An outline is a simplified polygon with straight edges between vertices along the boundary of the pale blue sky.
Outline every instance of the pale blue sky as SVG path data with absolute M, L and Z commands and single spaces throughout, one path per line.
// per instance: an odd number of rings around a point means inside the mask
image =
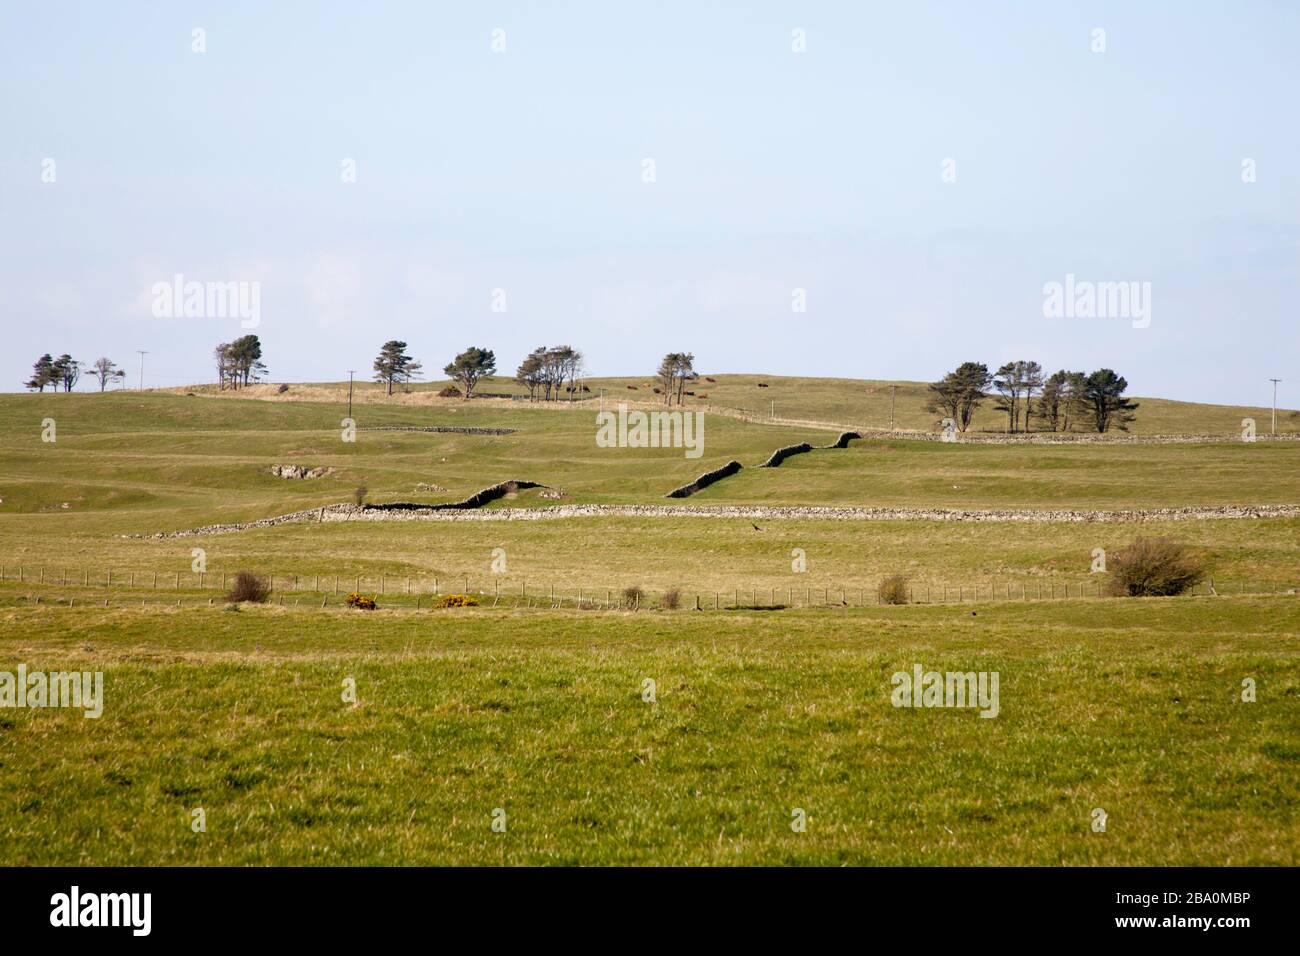
M 1269 400 L 1268 376 L 1284 377 L 1283 405 L 1300 406 L 1297 294 L 1300 290 L 1300 8 L 1291 3 L 722 3 L 75 3 L 2 1 L 0 11 L 0 299 L 7 346 L 0 357 L 0 389 L 17 390 L 41 352 L 112 357 L 136 374 L 136 349 L 147 349 L 146 386 L 212 380 L 211 346 L 244 333 L 237 319 L 152 317 L 149 286 L 178 272 L 193 280 L 261 282 L 261 336 L 274 381 L 337 379 L 369 366 L 384 339 L 403 338 L 432 371 L 469 343 L 492 348 L 507 373 L 531 347 L 568 342 L 585 351 L 591 375 L 649 372 L 665 350 L 693 350 L 701 370 L 929 380 L 963 360 L 1036 359 L 1049 369 L 1115 367 L 1139 394 L 1254 404 Z M 1152 283 L 1151 327 L 1137 330 L 1125 319 L 1044 319 L 1042 286 L 1070 272 L 1082 279 Z M 791 312 L 792 289 L 807 289 L 808 312 Z M 192 28 L 205 28 L 207 53 L 191 52 Z M 341 182 L 343 159 L 357 160 L 357 183 Z M 490 311 L 492 289 L 505 289 L 507 313 Z M 1257 182 L 1242 183 L 1242 159 L 1256 160 Z M 807 52 L 791 52 L 793 29 L 806 30 Z M 941 182 L 943 159 L 956 160 L 957 182 Z M 644 158 L 655 159 L 657 183 L 641 182 Z M 491 52 L 493 29 L 505 29 L 506 52 Z M 44 159 L 56 161 L 56 182 L 40 181 Z M 1096 27 L 1105 30 L 1106 52 L 1089 50 Z

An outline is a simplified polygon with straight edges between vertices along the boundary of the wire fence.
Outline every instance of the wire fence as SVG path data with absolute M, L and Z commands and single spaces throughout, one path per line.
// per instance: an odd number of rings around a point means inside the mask
M 337 599 L 352 593 L 372 596 L 388 607 L 427 607 L 449 594 L 466 594 L 492 606 L 598 608 L 779 609 L 789 607 L 865 607 L 884 603 L 951 604 L 1085 599 L 1107 597 L 1105 575 L 1099 573 L 1081 581 L 1019 580 L 952 583 L 919 582 L 908 585 L 901 601 L 881 600 L 880 582 L 809 585 L 757 583 L 721 588 L 666 587 L 650 590 L 635 586 L 563 585 L 502 575 L 474 581 L 467 575 L 417 577 L 401 575 L 269 574 L 262 575 L 273 593 L 269 603 L 303 603 L 304 599 L 320 599 L 320 606 L 343 603 Z M 99 589 L 136 594 L 143 591 L 218 592 L 205 603 L 223 600 L 236 579 L 234 573 L 55 568 L 21 565 L 0 565 L 0 581 L 29 587 Z M 1188 596 L 1296 594 L 1297 586 L 1274 582 L 1208 579 L 1186 592 Z

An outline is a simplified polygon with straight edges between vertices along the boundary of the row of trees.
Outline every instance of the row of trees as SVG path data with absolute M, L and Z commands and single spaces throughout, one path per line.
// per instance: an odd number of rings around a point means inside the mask
M 407 353 L 407 343 L 399 340 L 390 340 L 383 345 L 373 364 L 374 380 L 386 386 L 388 395 L 392 394 L 394 386 L 418 380 L 422 371 L 422 364 Z M 482 378 L 494 374 L 496 370 L 495 354 L 490 350 L 472 346 L 456 356 L 443 370 L 459 387 L 463 400 L 470 398 L 475 387 Z
M 952 418 L 957 431 L 966 432 L 977 408 L 992 394 L 995 408 L 1007 414 L 1007 432 L 1030 431 L 1035 418 L 1040 422 L 1039 431 L 1069 431 L 1077 425 L 1104 433 L 1113 427 L 1126 431 L 1139 404 L 1123 397 L 1129 383 L 1112 370 L 1103 368 L 1090 374 L 1061 370 L 1045 378 L 1040 363 L 1020 360 L 1004 364 L 992 374 L 984 363 L 967 362 L 929 386 L 932 398 L 926 409 Z
M 222 390 L 229 388 L 236 389 L 257 383 L 266 377 L 267 367 L 262 361 L 262 346 L 257 335 L 246 335 L 227 343 L 221 343 L 214 350 L 219 386 Z
M 74 359 L 66 353 L 55 359 L 47 352 L 34 363 L 32 377 L 24 384 L 26 388 L 43 392 L 48 385 L 56 391 L 61 387 L 69 393 L 79 380 L 87 364 Z M 108 384 L 125 378 L 126 373 L 107 357 L 101 357 L 89 365 L 92 377 L 99 382 L 101 392 Z
M 668 353 L 661 362 L 656 374 L 663 385 L 665 404 L 684 404 L 685 383 L 700 378 L 694 367 L 695 356 L 691 353 Z
M 558 401 L 565 390 L 572 400 L 578 389 L 577 380 L 584 372 L 584 358 L 581 352 L 567 345 L 552 347 L 540 346 L 527 355 L 516 371 L 515 381 L 529 388 L 530 401 Z

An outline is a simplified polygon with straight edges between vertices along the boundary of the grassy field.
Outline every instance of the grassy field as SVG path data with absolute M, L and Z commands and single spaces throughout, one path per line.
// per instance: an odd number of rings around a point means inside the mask
M 645 863 L 668 864 L 1297 864 L 1300 844 L 1299 604 L 1294 599 L 1233 598 L 935 608 L 890 608 L 769 614 L 447 611 L 415 615 L 248 607 L 243 611 L 4 609 L 0 658 L 37 668 L 103 670 L 106 704 L 98 721 L 59 710 L 0 712 L 0 862 L 7 864 L 356 864 Z M 998 671 L 1001 712 L 983 720 L 972 710 L 894 708 L 889 675 L 918 663 L 933 670 Z M 1257 682 L 1257 703 L 1238 700 L 1246 676 Z M 343 680 L 356 680 L 357 704 L 342 702 Z M 205 811 L 207 832 L 191 832 L 192 809 Z M 1092 832 L 1094 807 L 1108 814 L 1106 833 Z M 807 812 L 807 832 L 790 829 L 796 807 Z M 506 833 L 490 828 L 497 808 L 506 811 Z M 655 703 L 643 701 L 644 680 L 655 681 Z
M 280 591 L 287 577 L 298 576 L 301 589 L 333 591 L 335 576 L 346 594 L 360 576 L 362 590 L 379 592 L 383 575 L 388 595 L 403 595 L 409 578 L 416 593 L 469 589 L 517 595 L 526 584 L 537 597 L 554 585 L 569 599 L 580 586 L 589 597 L 635 585 L 657 594 L 673 587 L 711 602 L 716 592 L 761 591 L 785 601 L 789 591 L 849 589 L 854 604 L 886 574 L 905 573 L 916 589 L 961 588 L 1050 594 L 1083 587 L 1091 594 L 1101 576 L 1091 573 L 1093 548 L 1114 552 L 1140 535 L 1171 537 L 1202 550 L 1220 592 L 1300 588 L 1300 520 L 1156 522 L 1141 525 L 1087 524 L 1039 525 L 917 522 L 759 521 L 760 531 L 748 520 L 584 518 L 533 522 L 452 522 L 293 524 L 200 538 L 128 540 L 87 532 L 62 539 L 59 554 L 32 542 L 12 544 L 3 562 L 1 590 L 25 595 L 37 583 L 66 596 L 148 595 L 157 575 L 159 589 L 210 596 L 222 577 L 245 569 L 275 576 Z M 194 547 L 205 549 L 207 591 L 195 590 L 201 579 L 191 569 Z M 497 548 L 505 551 L 505 567 L 492 570 Z M 803 552 L 805 572 L 795 572 L 796 548 Z M 111 571 L 113 588 L 103 588 Z
M 826 443 L 828 434 L 814 429 L 748 423 L 720 416 L 707 419 L 704 456 L 688 460 L 680 449 L 599 448 L 592 409 L 376 406 L 356 412 L 361 429 L 355 443 L 341 440 L 340 407 L 314 403 L 219 401 L 184 396 L 112 394 L 0 397 L 0 432 L 7 440 L 0 476 L 0 516 L 49 515 L 72 518 L 77 529 L 98 528 L 115 533 L 179 529 L 218 520 L 245 520 L 347 499 L 359 483 L 369 487 L 371 500 L 452 501 L 505 478 L 528 479 L 561 488 L 576 502 L 661 502 L 666 491 L 732 459 L 756 466 L 776 447 L 801 441 Z M 963 507 L 1054 507 L 1117 508 L 1297 502 L 1300 495 L 1300 442 L 1190 445 L 1048 446 L 961 445 L 901 440 L 855 442 L 844 450 L 821 450 L 791 459 L 777 469 L 748 469 L 703 491 L 692 502 Z M 494 436 L 364 430 L 371 427 L 432 424 L 517 429 L 517 434 Z M 269 466 L 285 463 L 330 467 L 333 473 L 317 480 L 289 481 L 271 476 Z M 55 420 L 57 441 L 43 443 L 41 422 Z M 446 488 L 443 494 L 416 491 L 421 481 Z
M 450 501 L 508 477 L 545 482 L 580 503 L 662 503 L 664 492 L 733 457 L 752 467 L 782 444 L 829 441 L 827 430 L 710 416 L 701 459 L 670 449 L 598 449 L 592 409 L 430 402 L 426 392 L 357 402 L 358 442 L 340 441 L 337 390 L 291 387 L 292 400 L 221 400 L 178 393 L 0 396 L 0 669 L 103 670 L 108 702 L 97 721 L 56 710 L 0 709 L 0 863 L 527 863 L 1296 864 L 1300 639 L 1300 519 L 1163 521 L 1143 525 L 598 517 L 557 521 L 294 524 L 191 539 L 129 536 L 265 517 L 347 499 L 363 483 L 372 501 Z M 747 469 L 688 500 L 693 504 L 1114 509 L 1300 502 L 1300 443 L 1078 446 L 956 446 L 895 438 L 797 457 L 777 469 Z M 1092 549 L 1117 550 L 1138 534 L 1173 536 L 1204 553 L 1221 596 L 1142 600 L 1060 598 L 1095 590 Z M 604 598 L 630 586 L 684 590 L 687 608 L 673 612 L 513 608 L 413 611 L 414 594 L 469 588 Z M 926 669 L 999 672 L 1001 713 L 892 707 L 890 675 L 919 663 Z M 868 600 L 881 575 L 904 572 L 922 601 L 961 587 L 965 604 L 699 611 L 693 604 L 835 603 Z M 243 568 L 274 574 L 287 605 L 225 610 L 213 584 Z M 805 383 L 810 419 L 835 419 L 853 388 Z M 337 609 L 333 577 L 384 593 L 374 614 Z M 1169 402 L 1169 430 L 1205 431 L 1224 411 Z M 369 430 L 433 424 L 518 429 L 504 437 Z M 279 480 L 268 469 L 286 462 L 334 469 L 317 480 Z M 191 571 L 193 547 L 206 550 L 206 591 Z M 532 490 L 499 505 L 552 505 Z M 1258 702 L 1239 701 L 1244 678 L 1257 682 Z M 356 680 L 358 703 L 340 700 L 345 678 Z M 207 833 L 189 829 L 196 807 L 206 811 Z M 58 441 L 42 442 L 43 419 L 55 419 Z M 1105 834 L 1090 828 L 1096 807 L 1109 815 Z M 807 811 L 807 832 L 790 829 L 794 809 Z M 494 549 L 504 549 L 508 569 L 492 574 Z M 507 813 L 506 833 L 490 829 L 496 808 Z M 656 702 L 642 701 L 645 679 L 656 682 Z

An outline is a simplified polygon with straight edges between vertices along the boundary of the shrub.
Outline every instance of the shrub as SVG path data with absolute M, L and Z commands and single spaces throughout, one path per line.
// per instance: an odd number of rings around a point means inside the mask
M 364 610 L 376 610 L 377 604 L 373 596 L 364 595 L 358 592 L 353 592 L 346 595 L 345 602 L 348 607 Z
M 479 606 L 479 601 L 472 596 L 464 594 L 448 594 L 435 602 L 433 607 L 438 608 L 447 608 L 474 607 Z
M 662 609 L 669 610 L 676 610 L 680 605 L 680 601 L 681 597 L 680 590 L 675 587 L 664 592 L 661 599 L 660 605 Z
M 368 488 L 364 485 L 360 485 L 353 491 L 353 500 L 355 505 L 360 506 L 364 505 L 368 492 Z
M 907 577 L 901 574 L 895 574 L 884 577 L 878 587 L 877 596 L 880 604 L 901 605 L 909 602 L 908 591 L 909 582 Z
M 462 394 L 460 390 L 454 386 L 446 386 L 437 393 L 440 398 L 460 398 Z
M 626 608 L 637 608 L 645 599 L 645 592 L 638 586 L 633 585 L 624 589 L 622 593 L 623 603 Z
M 1206 573 L 1204 559 L 1189 547 L 1169 539 L 1139 539 L 1108 557 L 1110 576 L 1108 592 L 1111 596 L 1169 596 L 1183 593 L 1202 581 Z
M 277 390 L 277 394 L 283 394 L 289 390 L 289 385 L 283 383 L 278 386 Z
M 270 583 L 265 579 L 251 572 L 241 571 L 236 575 L 233 585 L 227 595 L 227 601 L 233 604 L 244 602 L 263 603 L 267 601 L 271 592 Z

